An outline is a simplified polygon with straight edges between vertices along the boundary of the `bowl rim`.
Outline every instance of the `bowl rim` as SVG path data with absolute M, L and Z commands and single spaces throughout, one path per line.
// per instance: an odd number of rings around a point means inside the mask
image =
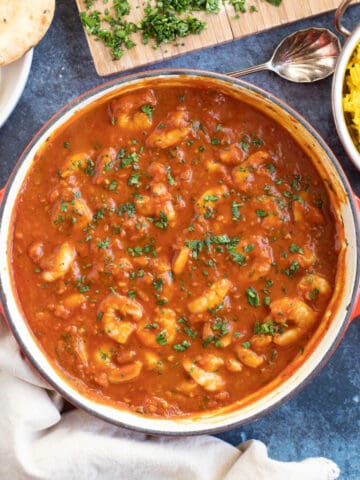
M 355 146 L 346 121 L 343 106 L 343 91 L 347 66 L 356 47 L 358 44 L 360 47 L 360 24 L 358 24 L 346 42 L 338 59 L 332 82 L 332 106 L 333 116 L 337 132 L 343 146 L 347 154 L 355 166 L 360 170 L 360 153 Z
M 336 170 L 339 182 L 347 194 L 347 199 L 355 229 L 355 235 L 357 250 L 360 251 L 359 222 L 355 202 L 351 188 L 340 164 L 333 153 L 319 134 L 301 115 L 284 102 L 272 94 L 256 86 L 242 80 L 235 79 L 219 73 L 192 69 L 163 69 L 148 71 L 117 78 L 104 83 L 85 92 L 68 103 L 52 116 L 35 135 L 20 156 L 11 174 L 4 193 L 4 197 L 0 209 L 0 220 L 4 215 L 4 210 L 18 170 L 31 152 L 34 146 L 40 147 L 39 141 L 44 138 L 48 131 L 52 131 L 53 124 L 60 123 L 57 127 L 62 125 L 67 112 L 71 112 L 78 106 L 84 108 L 96 99 L 100 98 L 112 89 L 120 88 L 124 84 L 138 81 L 142 79 L 162 77 L 167 78 L 181 75 L 219 80 L 234 84 L 261 96 L 283 110 L 298 122 L 312 135 L 322 148 Z M 72 404 L 91 414 L 108 422 L 136 431 L 158 435 L 190 435 L 222 432 L 256 420 L 279 406 L 298 393 L 320 371 L 330 358 L 345 333 L 349 323 L 352 307 L 354 306 L 360 277 L 360 256 L 356 255 L 356 262 L 354 280 L 350 297 L 350 303 L 346 313 L 342 319 L 339 329 L 326 352 L 319 361 L 290 392 L 269 401 L 270 405 L 239 420 L 235 420 L 216 426 L 204 428 L 196 425 L 196 420 L 190 421 L 192 428 L 188 428 L 179 423 L 179 430 L 166 430 L 162 427 L 152 428 L 134 425 L 125 421 L 120 421 L 93 409 L 86 404 L 88 398 L 80 393 L 81 401 L 68 394 L 64 389 L 45 372 L 43 367 L 35 360 L 33 354 L 24 342 L 12 318 L 11 310 L 7 303 L 7 298 L 4 287 L 0 281 L 0 298 L 11 329 L 21 348 L 37 369 L 50 385 Z M 155 424 L 154 417 L 143 417 L 144 420 L 150 420 Z M 158 425 L 167 421 L 160 419 Z M 18 195 L 19 187 L 15 187 Z M 77 390 L 73 386 L 71 390 Z M 274 390 L 279 390 L 280 386 Z
M 31 69 L 33 54 L 33 49 L 31 49 L 20 58 L 9 64 L 0 67 L 1 73 L 0 90 L 5 86 L 1 84 L 6 84 L 8 90 L 6 98 L 2 101 L 0 100 L 0 128 L 3 126 L 15 108 L 24 90 Z M 15 76 L 15 80 L 9 83 L 9 80 L 6 80 L 6 77 L 12 77 Z

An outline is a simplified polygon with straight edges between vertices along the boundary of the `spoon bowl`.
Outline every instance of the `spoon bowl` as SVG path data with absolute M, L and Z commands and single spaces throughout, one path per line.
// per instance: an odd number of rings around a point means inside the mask
M 307 28 L 309 29 L 300 30 L 284 38 L 274 52 L 270 60 L 263 64 L 248 68 L 228 73 L 232 77 L 238 77 L 263 70 L 270 70 L 287 80 L 298 83 L 311 83 L 326 78 L 334 72 L 338 56 L 340 55 L 341 48 L 339 40 L 336 35 L 327 29 L 321 28 Z

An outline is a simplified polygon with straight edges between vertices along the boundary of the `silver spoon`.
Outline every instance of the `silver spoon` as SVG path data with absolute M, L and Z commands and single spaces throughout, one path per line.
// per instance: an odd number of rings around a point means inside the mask
M 293 82 L 304 83 L 312 82 L 326 78 L 334 72 L 337 59 L 340 53 L 341 49 L 340 43 L 336 35 L 327 29 L 321 28 L 307 28 L 309 29 L 300 30 L 283 39 L 274 52 L 270 60 L 263 64 L 228 73 L 229 76 L 238 77 L 264 70 L 270 70 L 276 73 L 283 78 Z

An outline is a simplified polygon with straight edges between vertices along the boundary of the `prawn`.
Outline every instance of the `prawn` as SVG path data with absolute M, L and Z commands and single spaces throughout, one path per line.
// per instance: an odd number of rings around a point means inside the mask
M 271 173 L 267 166 L 268 163 L 271 159 L 270 155 L 264 151 L 260 150 L 248 156 L 248 159 L 239 166 L 236 166 L 232 171 L 232 177 L 234 182 L 240 190 L 246 192 L 252 189 L 254 181 L 260 176 L 264 177 L 266 181 L 266 179 L 271 179 Z
M 317 274 L 308 274 L 303 277 L 299 282 L 297 286 L 298 291 L 306 300 L 310 301 L 314 301 L 320 299 L 327 301 L 331 295 L 332 291 L 332 288 L 328 280 L 324 277 Z
M 78 293 L 73 293 L 66 297 L 62 300 L 56 304 L 52 304 L 48 306 L 49 310 L 53 310 L 55 316 L 66 319 L 70 317 L 77 309 L 83 308 L 86 304 L 86 298 L 84 294 Z
M 241 163 L 244 159 L 245 155 L 243 150 L 236 144 L 231 144 L 228 148 L 224 149 L 221 149 L 219 155 L 221 162 L 225 163 L 226 164 L 237 164 Z
M 51 254 L 45 257 L 41 258 L 40 263 L 40 267 L 44 270 L 41 274 L 42 279 L 47 282 L 52 282 L 60 278 L 64 277 L 73 265 L 74 261 L 76 257 L 76 251 L 73 245 L 68 242 L 62 244 L 57 246 Z
M 168 114 L 164 121 L 162 121 L 148 137 L 146 141 L 148 147 L 164 149 L 177 145 L 189 135 L 192 129 L 189 119 L 189 113 L 183 109 L 168 113 Z
M 137 321 L 141 319 L 143 315 L 143 308 L 141 304 L 135 300 L 122 295 L 109 294 L 100 304 L 97 312 L 98 318 L 101 318 L 104 328 L 105 333 L 111 338 L 121 344 L 125 344 L 132 333 L 136 328 L 134 321 L 127 320 L 123 320 L 116 315 L 119 314 L 126 318 L 130 317 L 134 320 Z
M 171 226 L 173 226 L 176 218 L 176 213 L 172 201 L 172 197 L 167 188 L 165 184 L 160 182 L 151 182 L 150 185 L 151 191 L 151 195 L 143 195 L 139 198 L 135 199 L 136 208 L 139 213 L 146 216 L 151 216 L 155 215 L 158 216 L 165 215 L 167 220 Z
M 231 280 L 226 279 L 222 279 L 213 283 L 213 285 L 206 290 L 204 294 L 196 298 L 187 304 L 188 309 L 192 313 L 202 313 L 219 305 L 224 299 L 232 286 Z
M 232 343 L 233 337 L 233 333 L 235 329 L 234 322 L 230 320 L 220 321 L 216 320 L 212 322 L 205 322 L 203 329 L 203 340 L 206 342 L 213 339 L 216 342 L 216 346 L 224 348 L 228 346 Z
M 298 199 L 292 202 L 292 208 L 294 220 L 297 223 L 309 225 L 316 225 L 323 224 L 325 221 L 320 209 L 311 204 L 311 195 L 307 192 L 302 192 L 298 194 Z
M 61 178 L 66 179 L 75 173 L 80 172 L 78 171 L 83 171 L 87 164 L 92 163 L 92 158 L 94 151 L 88 152 L 81 152 L 68 156 L 65 161 L 60 171 Z
M 98 383 L 104 386 L 108 383 L 115 384 L 126 382 L 131 380 L 139 376 L 143 366 L 143 362 L 136 360 L 117 366 L 112 359 L 113 355 L 112 348 L 103 344 L 102 346 L 95 351 L 94 359 L 97 364 L 105 370 L 96 376 L 95 379 Z
M 228 188 L 224 185 L 216 187 L 206 190 L 201 196 L 196 203 L 196 209 L 197 213 L 201 214 L 205 214 L 208 210 L 212 210 L 213 207 L 220 201 L 224 199 L 224 194 L 228 193 Z
M 271 247 L 268 243 L 267 238 L 259 235 L 252 235 L 247 238 L 242 240 L 236 247 L 236 252 L 245 256 L 245 266 L 249 270 L 248 277 L 252 280 L 257 280 L 267 274 L 271 268 L 273 260 L 273 252 Z
M 195 382 L 206 390 L 212 392 L 218 391 L 223 389 L 226 383 L 223 377 L 218 373 L 214 371 L 208 371 L 204 368 L 199 367 L 197 364 L 197 360 L 192 361 L 191 359 L 187 358 L 183 360 L 183 366 L 185 370 L 192 378 Z
M 177 275 L 181 274 L 184 270 L 188 261 L 190 254 L 191 251 L 189 247 L 183 246 L 181 249 L 176 252 L 175 257 L 173 261 L 172 271 Z
M 152 115 L 149 114 L 156 105 L 157 101 L 153 90 L 150 89 L 145 91 L 127 95 L 115 100 L 110 103 L 110 110 L 111 122 L 118 127 L 129 131 L 144 130 L 149 129 L 152 125 Z
M 93 214 L 86 201 L 82 198 L 73 198 L 69 203 L 61 199 L 57 200 L 54 205 L 52 210 L 51 217 L 52 223 L 58 227 L 62 227 L 65 221 L 69 224 L 74 228 L 82 230 L 85 227 L 92 221 Z
M 114 148 L 110 147 L 102 150 L 102 151 L 98 156 L 95 163 L 95 173 L 92 180 L 93 183 L 98 185 L 101 184 L 109 184 L 110 181 L 107 175 L 107 171 L 111 170 L 114 164 L 117 157 L 117 152 Z
M 264 362 L 264 358 L 263 356 L 258 354 L 253 350 L 250 348 L 245 348 L 244 346 L 240 345 L 236 345 L 235 347 L 235 351 L 236 355 L 241 362 L 246 366 L 254 369 L 260 367 Z
M 299 298 L 297 297 L 292 298 L 288 297 L 286 297 L 273 301 L 270 305 L 272 317 L 276 320 L 280 319 L 282 323 L 286 324 L 290 323 L 290 327 L 286 329 L 283 333 L 277 333 L 273 338 L 274 343 L 280 346 L 286 346 L 292 344 L 303 336 L 314 324 L 317 318 L 316 312 Z
M 151 322 L 147 320 L 143 320 L 138 326 L 136 333 L 140 341 L 146 346 L 156 348 L 173 343 L 176 335 L 176 315 L 174 311 L 168 308 L 157 308 L 154 316 Z

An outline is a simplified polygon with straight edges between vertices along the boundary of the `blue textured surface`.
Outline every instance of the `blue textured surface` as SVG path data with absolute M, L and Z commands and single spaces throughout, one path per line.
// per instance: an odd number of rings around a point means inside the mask
M 359 318 L 353 322 L 336 352 L 326 367 L 300 394 L 272 413 L 257 421 L 218 436 L 235 445 L 246 439 L 257 438 L 268 444 L 270 455 L 280 460 L 298 460 L 308 456 L 323 455 L 336 461 L 342 470 L 342 478 L 348 480 L 360 480 L 360 323 Z M 58 0 L 55 19 L 47 35 L 35 50 L 31 74 L 23 95 L 16 109 L 0 132 L 0 184 L 4 184 L 11 171 L 16 160 L 27 143 L 44 122 L 63 105 L 87 89 L 106 81 L 98 77 L 93 66 L 74 2 L 70 0 Z M 356 192 L 360 196 L 360 174 L 346 157 L 337 136 L 332 118 L 330 100 L 331 80 L 327 79 L 312 85 L 291 84 L 268 71 L 247 76 L 247 80 L 273 93 L 287 102 L 313 124 L 335 152 L 343 166 Z M 271 56 L 273 49 L 284 36 L 298 29 L 313 26 L 333 28 L 333 12 L 324 15 L 242 39 L 226 45 L 197 52 L 158 64 L 155 67 L 182 67 L 206 69 L 221 72 L 225 72 L 263 62 Z M 360 5 L 353 7 L 347 17 L 350 26 L 360 19 Z

